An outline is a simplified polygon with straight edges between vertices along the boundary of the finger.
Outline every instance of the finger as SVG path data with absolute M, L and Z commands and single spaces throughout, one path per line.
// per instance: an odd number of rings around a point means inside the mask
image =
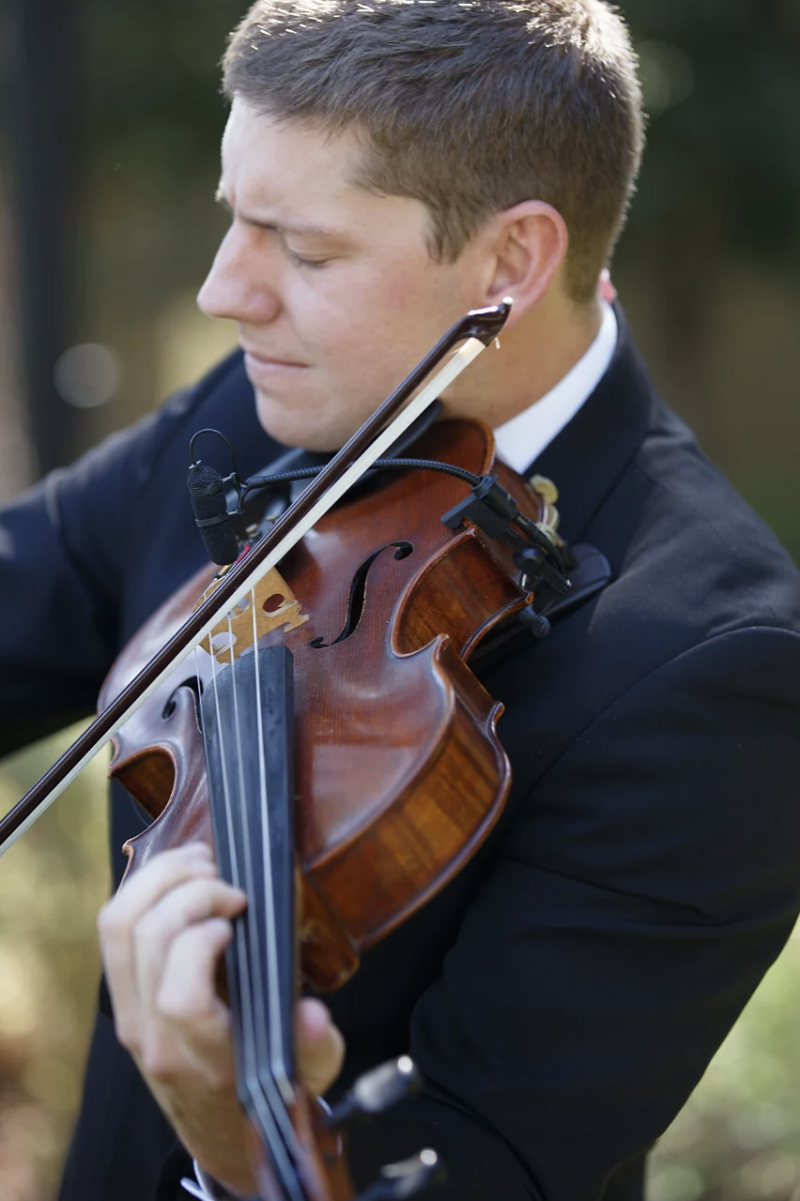
M 139 1033 L 137 1024 L 126 999 L 136 995 L 132 934 L 136 923 L 160 898 L 177 885 L 189 879 L 216 876 L 216 871 L 210 853 L 202 844 L 192 844 L 156 856 L 129 881 L 101 910 L 98 919 L 101 952 L 114 1008 L 118 1036 L 125 1046 L 135 1051 Z
M 115 896 L 106 904 L 101 912 L 105 917 L 118 925 L 135 922 L 141 914 L 148 910 L 170 889 L 185 880 L 200 876 L 218 875 L 211 850 L 202 843 L 192 843 L 157 854 L 130 877 L 126 877 Z
M 234 1057 L 230 1025 L 230 1012 L 216 992 L 216 976 L 219 959 L 232 936 L 231 924 L 224 919 L 214 918 L 185 929 L 174 939 L 169 949 L 156 1001 L 159 1021 L 148 1030 L 144 1056 L 145 1069 L 157 1079 L 165 1080 L 174 1072 L 195 1072 L 208 1088 L 219 1088 L 231 1085 L 235 1077 Z
M 139 1023 L 159 1020 L 156 1008 L 163 975 L 173 940 L 190 926 L 216 918 L 231 919 L 245 908 L 247 901 L 245 894 L 217 878 L 201 878 L 188 881 L 173 888 L 139 920 L 133 931 L 134 965 L 136 995 L 128 999 L 128 1003 L 136 1005 Z
M 301 999 L 298 1003 L 296 1012 L 298 1035 L 310 1043 L 316 1043 L 326 1036 L 329 1029 L 333 1024 L 330 1012 L 325 1004 L 317 998 L 307 997 Z
M 296 1015 L 297 1029 L 297 1059 L 300 1078 L 307 1089 L 316 1096 L 323 1095 L 331 1086 L 341 1071 L 345 1052 L 344 1040 L 325 1005 L 315 998 L 304 998 L 298 1003 Z

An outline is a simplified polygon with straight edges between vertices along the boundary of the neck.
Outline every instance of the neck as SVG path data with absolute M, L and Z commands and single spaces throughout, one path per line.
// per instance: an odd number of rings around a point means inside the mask
M 581 306 L 549 296 L 500 335 L 500 351 L 491 345 L 455 384 L 452 393 L 445 394 L 445 408 L 448 415 L 480 418 L 493 429 L 505 423 L 550 392 L 587 352 L 599 333 L 603 314 L 600 300 Z

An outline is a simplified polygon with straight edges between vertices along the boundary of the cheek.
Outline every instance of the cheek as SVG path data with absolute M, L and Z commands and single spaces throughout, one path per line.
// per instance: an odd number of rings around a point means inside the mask
M 287 310 L 294 333 L 311 362 L 328 375 L 335 391 L 346 390 L 347 398 L 363 409 L 368 397 L 372 407 L 385 397 L 408 373 L 452 323 L 470 307 L 459 295 L 458 282 L 439 264 L 394 256 L 380 263 L 341 263 L 296 279 L 284 295 Z
M 356 287 L 341 284 L 328 271 L 324 280 L 321 271 L 314 273 L 312 279 L 296 279 L 283 292 L 284 309 L 296 337 L 307 350 L 311 359 L 320 365 L 338 357 L 340 345 L 347 340 L 355 321 L 357 308 L 352 299 L 358 293 Z
M 396 308 L 391 287 L 367 278 L 359 278 L 358 273 L 332 269 L 307 284 L 301 283 L 285 295 L 285 307 L 295 336 L 309 362 L 327 375 L 336 392 L 344 385 L 350 393 L 354 385 L 359 390 L 366 386 L 371 392 L 381 377 L 380 364 L 393 357 L 393 327 L 396 323 Z

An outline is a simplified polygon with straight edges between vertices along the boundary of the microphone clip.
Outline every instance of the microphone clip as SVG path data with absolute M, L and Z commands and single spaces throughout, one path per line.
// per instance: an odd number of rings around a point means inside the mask
M 226 436 L 217 430 L 208 428 L 197 431 L 190 440 L 190 465 L 187 483 L 196 526 L 200 532 L 207 553 L 212 562 L 220 566 L 230 566 L 238 557 L 241 549 L 233 521 L 242 511 L 246 487 L 239 473 L 232 445 Z M 225 478 L 216 469 L 197 458 L 195 448 L 196 440 L 203 434 L 213 434 L 224 441 L 228 449 L 233 470 Z M 237 499 L 232 509 L 228 508 L 226 489 L 232 489 Z

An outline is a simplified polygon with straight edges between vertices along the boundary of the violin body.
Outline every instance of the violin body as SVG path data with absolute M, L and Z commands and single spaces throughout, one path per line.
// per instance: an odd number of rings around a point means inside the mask
M 547 487 L 531 491 L 520 477 L 494 460 L 494 438 L 484 425 L 466 421 L 442 422 L 413 444 L 428 463 L 397 460 L 364 482 L 366 473 L 503 327 L 511 302 L 472 311 L 453 325 L 270 529 L 266 520 L 248 531 L 254 541 L 228 569 L 203 569 L 154 614 L 121 653 L 101 688 L 98 717 L 0 823 L 0 850 L 18 838 L 102 746 L 113 742 L 111 771 L 143 808 L 149 826 L 125 845 L 130 875 L 159 853 L 198 839 L 213 849 L 220 875 L 243 893 L 248 904 L 234 922 L 216 985 L 229 1002 L 238 1099 L 246 1114 L 259 1201 L 352 1201 L 353 1190 L 338 1129 L 356 1113 L 377 1114 L 421 1083 L 407 1056 L 361 1075 L 329 1115 L 308 1091 L 297 1064 L 295 1023 L 299 979 L 321 991 L 341 986 L 356 971 L 361 953 L 390 932 L 442 888 L 479 848 L 503 811 L 511 770 L 495 729 L 501 710 L 470 670 L 468 656 L 502 623 L 531 604 L 529 578 L 558 593 L 570 587 L 556 533 L 557 518 Z M 433 1148 L 384 1169 L 362 1198 L 406 1198 L 435 1180 L 442 1167 Z M 190 486 L 197 525 L 204 530 L 229 519 L 221 475 L 192 459 Z M 231 481 L 241 498 L 265 481 L 240 481 L 234 469 Z M 222 563 L 238 551 L 235 538 L 213 548 Z M 531 609 L 525 620 L 548 624 Z
M 465 484 L 451 476 L 410 470 L 386 473 L 379 489 L 371 484 L 347 496 L 289 554 L 280 565 L 284 595 L 272 579 L 256 601 L 278 624 L 259 637 L 259 647 L 282 640 L 294 657 L 296 825 L 302 975 L 317 990 L 339 987 L 357 970 L 359 954 L 390 932 L 446 884 L 482 844 L 500 814 L 510 786 L 510 767 L 495 730 L 501 709 L 466 666 L 470 654 L 501 621 L 531 602 L 509 548 L 469 524 L 455 532 L 442 525 L 441 516 L 464 497 Z M 204 645 L 135 713 L 116 738 L 111 770 L 153 820 L 149 828 L 126 845 L 131 873 L 155 853 L 190 840 L 212 841 L 197 695 L 230 658 L 231 648 Z M 437 423 L 415 447 L 419 454 L 483 474 L 493 470 L 524 513 L 536 522 L 546 518 L 547 504 L 507 467 L 494 461 L 493 438 L 485 425 L 460 420 Z M 99 704 L 106 706 L 183 622 L 217 570 L 209 566 L 192 579 L 149 620 L 120 655 L 105 683 Z

